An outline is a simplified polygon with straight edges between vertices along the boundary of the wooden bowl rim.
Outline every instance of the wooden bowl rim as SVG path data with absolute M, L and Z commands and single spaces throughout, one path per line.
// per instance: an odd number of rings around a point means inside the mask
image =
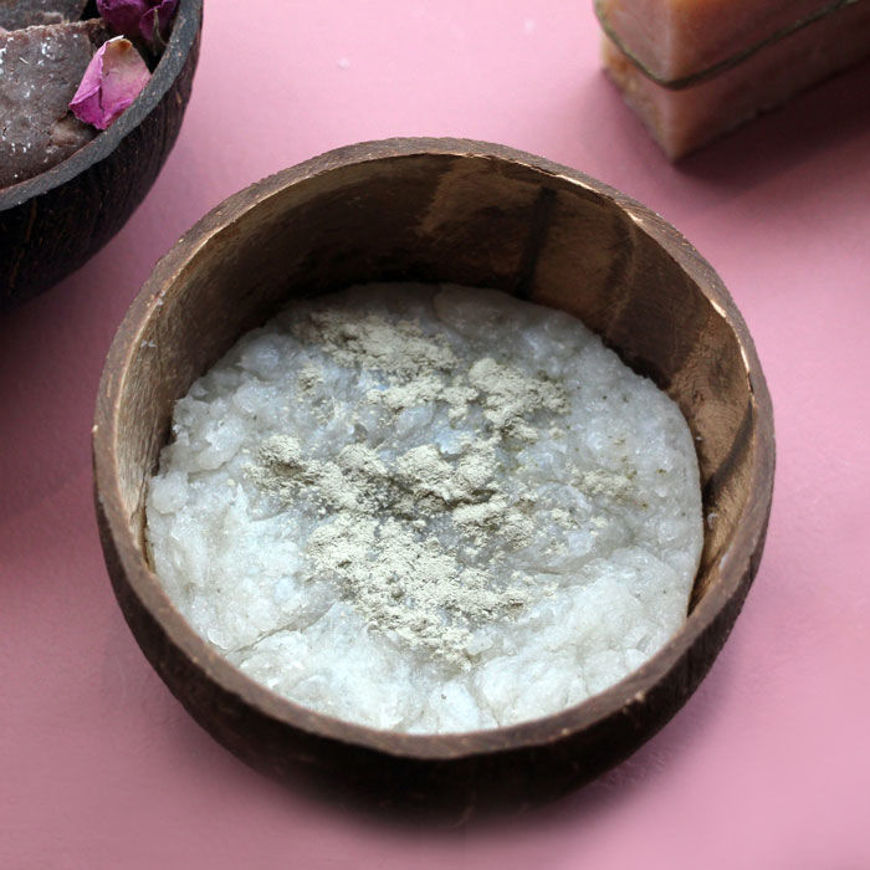
M 129 587 L 176 647 L 212 681 L 266 717 L 307 733 L 399 757 L 437 762 L 550 744 L 591 728 L 620 711 L 631 716 L 632 706 L 644 704 L 648 692 L 670 674 L 731 600 L 739 594 L 763 543 L 772 497 L 774 454 L 773 414 L 769 394 L 751 336 L 721 279 L 678 231 L 645 206 L 581 172 L 505 146 L 472 140 L 419 138 L 396 138 L 358 144 L 334 150 L 272 175 L 235 194 L 209 212 L 161 259 L 130 307 L 113 341 L 102 375 L 93 431 L 93 451 L 96 499 Z M 750 495 L 729 550 L 719 559 L 719 576 L 676 635 L 646 663 L 614 686 L 566 710 L 524 723 L 490 730 L 420 735 L 374 729 L 313 712 L 257 684 L 213 650 L 173 607 L 134 539 L 123 504 L 117 470 L 119 400 L 131 360 L 140 348 L 147 323 L 162 310 L 162 294 L 207 245 L 246 213 L 287 189 L 333 170 L 360 164 L 429 155 L 452 156 L 520 164 L 544 179 L 548 176 L 614 202 L 686 272 L 732 329 L 738 341 L 756 414 L 757 444 L 751 471 Z
M 33 177 L 0 189 L 0 211 L 18 206 L 66 183 L 111 155 L 125 138 L 137 128 L 163 100 L 183 70 L 188 56 L 196 42 L 202 22 L 204 0 L 180 0 L 178 10 L 169 41 L 150 80 L 142 93 L 109 129 L 102 132 L 60 163 Z

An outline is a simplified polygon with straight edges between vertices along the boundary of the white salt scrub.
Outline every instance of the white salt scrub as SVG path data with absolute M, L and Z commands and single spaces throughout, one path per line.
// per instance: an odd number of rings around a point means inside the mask
M 250 677 L 307 708 L 372 727 L 418 733 L 452 732 L 499 727 L 551 714 L 601 691 L 641 665 L 683 624 L 703 539 L 698 467 L 688 426 L 675 404 L 649 381 L 633 373 L 575 318 L 495 292 L 432 285 L 373 285 L 294 304 L 264 327 L 247 335 L 175 405 L 172 443 L 164 449 L 147 498 L 147 536 L 155 569 L 173 602 L 201 635 Z

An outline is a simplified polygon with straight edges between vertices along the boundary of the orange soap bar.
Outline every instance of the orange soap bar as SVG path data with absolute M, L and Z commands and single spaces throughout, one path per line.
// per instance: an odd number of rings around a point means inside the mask
M 606 35 L 603 52 L 605 69 L 671 159 L 677 159 L 762 112 L 780 104 L 796 93 L 870 54 L 870 0 L 695 0 L 597 0 L 596 9 Z

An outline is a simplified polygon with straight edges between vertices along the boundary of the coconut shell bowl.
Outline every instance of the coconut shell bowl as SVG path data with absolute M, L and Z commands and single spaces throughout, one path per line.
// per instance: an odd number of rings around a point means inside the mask
M 458 140 L 398 139 L 346 147 L 279 173 L 233 196 L 196 224 L 157 266 L 119 328 L 104 370 L 93 432 L 96 505 L 106 562 L 120 607 L 145 655 L 187 710 L 212 736 L 247 763 L 278 777 L 361 798 L 370 806 L 476 808 L 541 802 L 589 780 L 627 757 L 669 721 L 706 675 L 738 616 L 761 558 L 772 495 L 775 442 L 770 399 L 751 337 L 722 280 L 679 233 L 654 212 L 585 174 L 501 146 Z M 649 376 L 679 404 L 696 439 L 706 518 L 705 543 L 687 620 L 675 637 L 642 667 L 613 687 L 557 715 L 489 731 L 429 736 L 379 731 L 316 714 L 259 686 L 216 653 L 174 609 L 149 564 L 143 537 L 145 487 L 168 435 L 173 404 L 244 332 L 261 324 L 288 299 L 386 279 L 493 287 L 579 316 L 635 370 Z
M 177 138 L 190 95 L 199 52 L 204 0 L 180 0 L 170 39 L 148 85 L 131 107 L 107 130 L 59 164 L 34 177 L 0 190 L 0 313 L 48 289 L 82 266 L 122 228 L 154 183 Z M 90 14 L 97 14 L 91 3 Z

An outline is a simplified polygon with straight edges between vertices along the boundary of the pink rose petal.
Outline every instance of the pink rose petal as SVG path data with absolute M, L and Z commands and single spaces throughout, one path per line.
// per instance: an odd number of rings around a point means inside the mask
M 116 37 L 103 45 L 94 56 L 85 72 L 83 79 L 70 105 L 73 114 L 80 120 L 102 130 L 107 129 L 132 103 L 147 84 L 151 75 L 142 58 L 130 41 L 122 37 Z

